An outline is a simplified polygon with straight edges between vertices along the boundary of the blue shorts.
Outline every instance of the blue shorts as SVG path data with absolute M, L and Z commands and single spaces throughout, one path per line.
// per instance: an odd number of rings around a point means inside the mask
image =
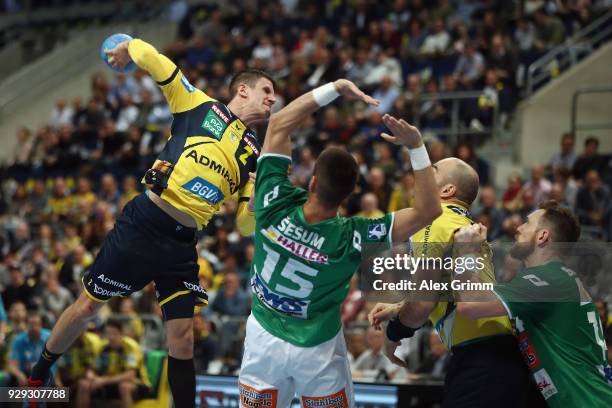
M 105 302 L 115 296 L 125 297 L 154 281 L 156 288 L 157 298 L 162 310 L 164 320 L 193 317 L 194 306 L 208 304 L 208 296 L 204 288 L 199 285 L 195 230 L 181 225 L 158 207 L 143 193 L 128 203 L 107 236 L 91 268 L 82 278 L 85 293 L 92 299 L 99 302 Z

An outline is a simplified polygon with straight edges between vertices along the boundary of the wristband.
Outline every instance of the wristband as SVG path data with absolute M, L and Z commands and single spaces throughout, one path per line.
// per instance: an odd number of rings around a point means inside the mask
M 386 331 L 386 335 L 388 339 L 394 342 L 398 342 L 403 339 L 412 337 L 415 333 L 418 328 L 414 328 L 408 327 L 402 324 L 399 318 L 399 313 L 397 316 L 390 320 L 387 326 Z
M 429 166 L 431 166 L 431 164 L 425 145 L 421 145 L 419 148 L 409 149 L 409 153 L 413 170 L 417 171 L 424 169 Z
M 322 107 L 330 103 L 338 97 L 341 96 L 336 89 L 334 83 L 330 82 L 315 89 L 312 92 L 313 97 L 318 105 Z

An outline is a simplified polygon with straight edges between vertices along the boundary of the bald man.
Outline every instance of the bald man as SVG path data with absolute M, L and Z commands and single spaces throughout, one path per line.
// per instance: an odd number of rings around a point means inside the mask
M 506 316 L 474 320 L 469 319 L 456 313 L 456 305 L 440 292 L 429 291 L 418 299 L 411 297 L 398 304 L 377 304 L 369 316 L 371 323 L 378 329 L 383 321 L 390 320 L 386 328 L 385 353 L 394 363 L 405 366 L 404 362 L 393 354 L 403 338 L 411 337 L 429 319 L 445 345 L 452 353 L 445 381 L 443 407 L 527 407 L 528 392 L 531 388 L 528 369 L 520 354 L 510 321 Z M 437 162 L 433 166 L 443 212 L 434 222 L 411 237 L 412 255 L 425 258 L 454 257 L 454 232 L 464 226 L 474 223 L 468 210 L 478 194 L 479 178 L 474 169 L 462 160 L 455 158 L 447 158 Z M 486 241 L 480 248 L 484 267 L 478 271 L 481 282 L 495 282 L 491 251 Z M 417 288 L 421 279 L 448 282 L 452 278 L 443 271 L 417 271 Z

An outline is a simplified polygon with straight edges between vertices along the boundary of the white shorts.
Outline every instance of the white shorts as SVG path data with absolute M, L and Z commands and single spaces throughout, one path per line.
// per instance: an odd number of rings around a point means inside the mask
M 312 347 L 299 347 L 274 336 L 265 330 L 251 314 L 247 320 L 244 353 L 239 379 L 240 406 L 246 408 L 262 407 L 279 408 L 288 407 L 296 393 L 303 407 L 332 408 L 341 408 L 354 407 L 354 399 L 352 379 L 342 330 L 333 338 L 319 345 Z

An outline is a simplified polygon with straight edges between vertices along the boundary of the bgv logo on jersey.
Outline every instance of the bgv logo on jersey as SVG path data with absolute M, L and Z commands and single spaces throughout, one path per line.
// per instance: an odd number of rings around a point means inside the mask
M 547 399 L 554 395 L 558 393 L 558 391 L 552 380 L 545 369 L 541 369 L 541 370 L 534 372 L 533 376 L 540 391 L 546 400 Z
M 386 230 L 386 225 L 383 223 L 379 223 L 377 224 L 373 224 L 369 225 L 368 230 L 368 240 L 379 240 L 385 236 L 387 231 Z
M 253 291 L 260 301 L 267 307 L 273 310 L 299 318 L 306 319 L 308 307 L 310 303 L 310 300 L 299 300 L 284 296 L 273 292 L 265 286 L 258 275 L 254 274 L 251 280 L 251 286 Z
M 200 177 L 196 177 L 181 187 L 186 190 L 190 193 L 195 195 L 214 205 L 219 204 L 224 198 L 224 194 L 215 186 L 209 182 L 205 180 Z
M 194 92 L 195 91 L 195 87 L 192 86 L 189 82 L 185 76 L 182 76 L 180 81 L 186 90 L 190 93 Z

